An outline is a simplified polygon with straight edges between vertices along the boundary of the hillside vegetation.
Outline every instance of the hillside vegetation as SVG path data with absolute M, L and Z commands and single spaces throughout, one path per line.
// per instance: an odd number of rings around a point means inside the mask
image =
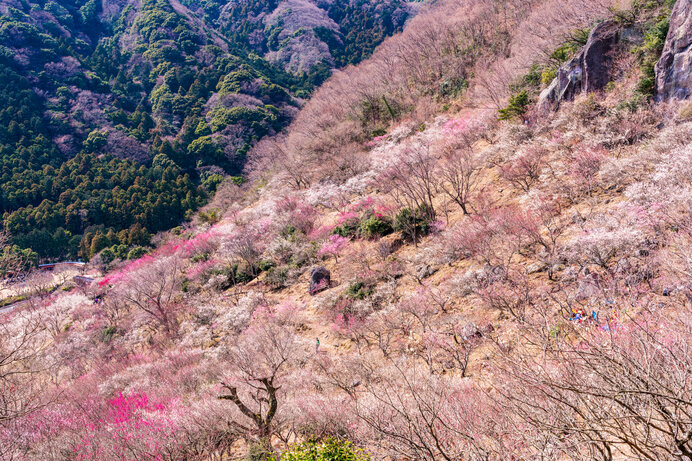
M 534 0 L 440 0 L 411 19 L 403 31 L 385 40 L 365 62 L 335 72 L 296 113 L 285 132 L 270 133 L 248 150 L 243 183 L 225 181 L 188 224 L 157 236 L 154 250 L 130 256 L 116 245 L 92 260 L 87 270 L 105 273 L 91 284 L 68 281 L 51 293 L 40 273 L 18 280 L 32 255 L 15 248 L 0 254 L 0 269 L 22 304 L 0 315 L 0 459 L 73 460 L 517 460 L 692 460 L 692 157 L 692 122 L 686 38 L 692 36 L 692 6 L 689 1 Z M 250 2 L 216 9 L 215 4 L 185 5 L 206 21 L 222 21 L 261 52 L 260 19 L 272 14 Z M 291 48 L 292 39 L 276 49 L 268 33 L 266 56 Z M 320 6 L 332 17 L 336 2 Z
M 126 1 L 0 2 L 0 101 L 0 160 L 3 166 L 0 205 L 4 226 L 17 246 L 34 250 L 42 259 L 90 258 L 111 245 L 148 245 L 148 235 L 177 226 L 208 200 L 224 177 L 241 175 L 247 152 L 258 139 L 278 132 L 290 122 L 305 98 L 328 77 L 333 68 L 362 60 L 388 35 L 400 30 L 414 8 L 398 1 L 376 7 L 366 2 L 341 3 L 324 9 L 310 2 L 291 4 L 262 1 L 223 4 L 216 2 L 182 4 L 175 0 Z M 128 235 L 140 227 L 147 236 L 133 243 Z M 313 21 L 301 11 L 313 11 L 322 19 Z

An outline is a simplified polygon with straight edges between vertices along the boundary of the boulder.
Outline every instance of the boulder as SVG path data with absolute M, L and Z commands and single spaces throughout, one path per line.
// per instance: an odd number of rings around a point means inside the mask
M 669 28 L 661 57 L 655 67 L 656 84 L 655 88 L 657 101 L 662 101 L 673 99 L 688 99 L 692 94 L 692 0 L 677 0 L 672 11 Z
M 613 53 L 618 42 L 618 25 L 613 21 L 604 21 L 593 28 L 585 45 L 575 57 L 560 67 L 556 77 L 546 89 L 540 95 L 538 105 L 539 109 L 557 109 L 561 101 L 568 101 L 573 100 L 575 96 L 583 92 L 590 92 L 602 90 L 610 80 L 613 60 Z
M 558 69 L 556 78 L 551 83 L 539 96 L 538 107 L 543 110 L 551 109 L 556 110 L 559 106 L 560 102 L 566 100 L 573 100 L 576 94 L 580 93 L 582 89 L 583 73 L 583 50 L 580 53 Z
M 542 262 L 536 262 L 531 264 L 526 267 L 526 270 L 528 274 L 533 274 L 545 271 L 548 267 L 548 265 Z
M 600 293 L 600 285 L 596 274 L 591 273 L 579 282 L 575 296 L 577 300 L 585 300 L 595 296 Z
M 419 280 L 427 278 L 435 274 L 439 269 L 428 264 L 423 264 L 416 267 L 415 270 Z
M 320 267 L 313 268 L 310 274 L 309 293 L 310 295 L 314 295 L 319 292 L 329 287 L 331 282 L 330 274 L 329 270 L 325 268 L 320 266 Z
M 469 341 L 473 339 L 482 337 L 482 333 L 478 327 L 473 323 L 468 323 L 462 327 L 459 331 L 459 335 L 463 341 Z

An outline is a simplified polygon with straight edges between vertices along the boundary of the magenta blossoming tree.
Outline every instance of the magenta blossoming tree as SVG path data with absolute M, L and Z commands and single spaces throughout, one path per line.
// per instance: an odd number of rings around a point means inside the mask
M 349 242 L 349 238 L 334 234 L 329 236 L 328 240 L 324 242 L 322 246 L 318 252 L 318 256 L 322 257 L 329 256 L 334 257 L 335 262 L 338 262 L 338 257 L 342 251 L 346 248 Z
M 142 459 L 155 461 L 175 458 L 170 454 L 175 451 L 176 447 L 165 442 L 178 430 L 175 419 L 170 416 L 167 406 L 161 402 L 152 400 L 146 393 L 125 394 L 121 393 L 108 401 L 101 414 L 95 419 L 87 420 L 85 432 L 81 440 L 73 449 L 76 459 L 84 461 L 94 461 L 103 459 L 126 460 Z

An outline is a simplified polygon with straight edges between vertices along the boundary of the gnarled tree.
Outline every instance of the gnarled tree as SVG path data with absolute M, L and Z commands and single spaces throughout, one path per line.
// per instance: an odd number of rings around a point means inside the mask
M 230 351 L 231 374 L 221 383 L 227 393 L 218 398 L 231 401 L 242 415 L 241 420 L 235 423 L 245 438 L 258 444 L 267 452 L 271 452 L 271 437 L 280 434 L 281 426 L 279 405 L 281 400 L 286 376 L 303 354 L 295 333 L 296 307 L 284 304 L 274 308 L 262 307 L 255 312 L 250 326 L 237 338 Z

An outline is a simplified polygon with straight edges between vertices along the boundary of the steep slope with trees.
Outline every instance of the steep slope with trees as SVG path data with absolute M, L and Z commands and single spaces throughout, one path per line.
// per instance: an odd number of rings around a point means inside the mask
M 92 247 L 89 236 L 115 234 L 139 225 L 149 233 L 169 229 L 191 215 L 214 191 L 224 175 L 240 175 L 248 150 L 260 138 L 278 133 L 292 118 L 303 100 L 328 76 L 334 66 L 346 64 L 329 58 L 298 69 L 267 60 L 239 31 L 255 9 L 268 16 L 277 5 L 264 1 L 232 11 L 225 22 L 199 8 L 193 11 L 177 1 L 147 0 L 140 2 L 91 2 L 0 2 L 0 58 L 2 65 L 0 140 L 4 168 L 0 211 L 15 243 L 35 249 L 43 258 L 90 257 L 102 248 L 101 244 L 88 251 L 78 249 Z M 358 49 L 353 63 L 365 56 L 387 35 L 399 30 L 407 14 L 400 13 L 398 26 L 391 25 L 389 9 L 381 13 L 369 10 L 373 23 L 341 11 L 342 32 L 373 37 L 371 43 L 358 39 L 333 44 L 334 52 Z M 120 238 L 109 238 L 109 245 L 132 244 Z M 300 19 L 290 22 L 300 28 Z
M 226 460 L 456 460 L 687 461 L 692 454 L 692 158 L 692 107 L 685 65 L 692 11 L 689 0 L 618 3 L 607 0 L 442 0 L 413 19 L 402 33 L 385 41 L 366 62 L 335 74 L 306 104 L 284 134 L 263 139 L 249 153 L 246 184 L 225 183 L 189 225 L 159 237 L 156 249 L 129 262 L 112 250 L 111 258 L 90 263 L 106 273 L 90 285 L 64 284 L 58 292 L 41 291 L 43 273 L 8 285 L 34 294 L 13 311 L 0 313 L 0 457 L 32 460 L 101 459 Z M 31 255 L 14 248 L 0 255 L 0 265 L 18 273 Z

